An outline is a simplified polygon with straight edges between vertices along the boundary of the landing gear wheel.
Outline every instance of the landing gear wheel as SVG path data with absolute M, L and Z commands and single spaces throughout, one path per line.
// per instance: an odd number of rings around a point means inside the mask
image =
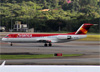
M 47 47 L 47 44 L 44 44 L 45 47 Z
M 12 44 L 11 42 L 10 46 L 14 45 Z
M 49 45 L 50 46 L 52 46 L 51 42 Z

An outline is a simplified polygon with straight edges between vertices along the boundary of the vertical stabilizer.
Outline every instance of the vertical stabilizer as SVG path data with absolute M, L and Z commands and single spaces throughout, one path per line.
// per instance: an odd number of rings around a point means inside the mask
M 87 34 L 88 31 L 91 26 L 95 24 L 85 23 L 83 24 L 82 25 L 75 33 L 76 34 Z

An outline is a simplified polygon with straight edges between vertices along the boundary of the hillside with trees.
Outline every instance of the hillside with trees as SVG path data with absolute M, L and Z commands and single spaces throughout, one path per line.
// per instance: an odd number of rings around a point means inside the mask
M 60 31 L 76 31 L 79 26 L 84 23 L 91 23 L 98 24 L 99 26 L 95 26 L 90 29 L 91 32 L 99 32 L 100 23 L 99 24 L 100 16 L 100 1 L 98 0 L 69 0 L 72 2 L 68 3 L 67 0 L 0 0 L 0 20 L 1 26 L 6 26 L 7 30 L 10 29 L 11 29 L 11 24 L 14 25 L 15 23 L 15 21 L 20 21 L 25 24 L 28 24 L 29 29 L 34 27 L 35 31 L 48 32 L 52 32 L 59 31 L 59 27 L 60 27 Z

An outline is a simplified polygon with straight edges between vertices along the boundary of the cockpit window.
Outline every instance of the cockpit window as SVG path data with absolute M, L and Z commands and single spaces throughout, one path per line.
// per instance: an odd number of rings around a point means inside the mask
M 5 37 L 10 37 L 8 35 Z

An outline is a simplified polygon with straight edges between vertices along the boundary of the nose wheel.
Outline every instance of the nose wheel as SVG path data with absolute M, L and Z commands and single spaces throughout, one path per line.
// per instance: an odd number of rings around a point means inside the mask
M 10 46 L 14 45 L 12 44 L 11 42 Z

